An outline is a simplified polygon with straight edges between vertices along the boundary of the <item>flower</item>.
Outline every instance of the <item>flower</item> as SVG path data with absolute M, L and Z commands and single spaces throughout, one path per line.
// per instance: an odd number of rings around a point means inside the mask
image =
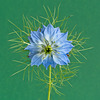
M 47 69 L 49 65 L 50 65 L 55 68 L 57 64 L 62 65 L 66 65 L 71 62 L 70 61 L 67 55 L 71 50 L 73 47 L 74 46 L 70 43 L 73 41 L 69 41 L 67 40 L 68 32 L 64 33 L 61 33 L 60 29 L 58 28 L 60 27 L 54 28 L 50 23 L 47 27 L 43 25 L 43 27 L 41 30 L 40 28 L 36 31 L 31 31 L 31 35 L 28 38 L 30 42 L 30 43 L 25 49 L 25 50 L 29 50 L 30 51 L 29 56 L 29 57 L 31 60 L 31 66 L 35 65 L 40 66 L 38 65 L 43 64 L 46 68 Z

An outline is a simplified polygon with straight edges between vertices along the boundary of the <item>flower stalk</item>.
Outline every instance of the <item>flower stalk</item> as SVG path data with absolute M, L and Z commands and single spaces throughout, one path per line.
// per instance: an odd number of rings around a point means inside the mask
M 51 64 L 49 67 L 49 83 L 48 96 L 48 100 L 50 100 L 51 87 Z

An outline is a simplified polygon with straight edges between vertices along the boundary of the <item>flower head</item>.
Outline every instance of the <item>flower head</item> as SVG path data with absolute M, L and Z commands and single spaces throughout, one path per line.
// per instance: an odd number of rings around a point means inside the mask
M 58 28 L 60 27 L 54 28 L 50 23 L 47 27 L 43 25 L 43 27 L 40 31 L 40 27 L 37 31 L 31 31 L 31 36 L 28 37 L 29 41 L 30 41 L 30 45 L 28 45 L 25 49 L 25 50 L 29 50 L 30 51 L 29 56 L 29 57 L 31 60 L 31 66 L 35 65 L 40 66 L 38 65 L 43 64 L 46 68 L 47 69 L 49 65 L 50 65 L 55 68 L 57 64 L 61 65 L 65 65 L 69 63 L 70 61 L 67 55 L 71 50 L 73 48 L 73 44 L 72 46 L 71 41 L 68 41 L 67 38 L 68 32 L 64 33 L 61 33 L 60 29 Z

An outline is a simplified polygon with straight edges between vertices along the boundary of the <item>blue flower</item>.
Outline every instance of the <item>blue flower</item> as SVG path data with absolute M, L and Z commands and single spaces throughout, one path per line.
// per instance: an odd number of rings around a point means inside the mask
M 29 50 L 30 51 L 29 56 L 29 57 L 31 60 L 31 66 L 35 65 L 40 66 L 38 65 L 43 64 L 46 68 L 47 69 L 49 65 L 50 65 L 55 68 L 57 64 L 62 65 L 66 65 L 71 62 L 70 61 L 67 55 L 71 50 L 73 47 L 74 46 L 70 43 L 73 41 L 68 41 L 67 38 L 68 32 L 64 33 L 61 33 L 60 29 L 58 28 L 60 27 L 54 28 L 50 23 L 47 27 L 43 25 L 43 27 L 40 31 L 40 27 L 37 31 L 31 31 L 31 36 L 28 37 L 29 41 L 30 41 L 30 45 L 28 45 L 25 49 L 25 50 Z

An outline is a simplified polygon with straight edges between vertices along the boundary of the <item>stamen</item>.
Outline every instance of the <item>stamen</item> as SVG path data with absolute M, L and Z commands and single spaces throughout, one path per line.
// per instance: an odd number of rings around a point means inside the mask
M 49 46 L 45 47 L 45 54 L 50 54 L 52 52 L 52 48 L 50 44 Z

